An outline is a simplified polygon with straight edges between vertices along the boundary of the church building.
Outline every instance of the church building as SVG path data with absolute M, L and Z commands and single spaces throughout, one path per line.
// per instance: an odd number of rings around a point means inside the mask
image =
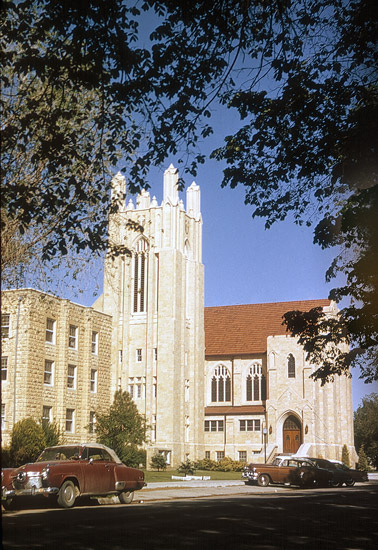
M 170 466 L 177 467 L 182 461 L 206 458 L 217 460 L 227 457 L 245 462 L 270 460 L 279 453 L 340 459 L 343 445 L 347 445 L 353 462 L 357 459 L 354 448 L 351 380 L 344 376 L 322 386 L 309 377 L 316 368 L 306 361 L 303 349 L 285 331 L 281 316 L 289 310 L 322 307 L 330 316 L 337 311 L 329 299 L 212 307 L 204 308 L 204 267 L 202 261 L 202 223 L 199 186 L 194 183 L 186 190 L 186 204 L 179 198 L 177 170 L 171 165 L 164 174 L 163 200 L 161 205 L 144 190 L 135 201 L 126 201 L 125 179 L 119 173 L 112 181 L 113 199 L 118 201 L 119 209 L 109 219 L 109 239 L 112 244 L 126 246 L 132 254 L 105 258 L 104 291 L 90 309 L 31 290 L 3 291 L 2 330 L 2 368 L 6 364 L 2 394 L 2 423 L 6 440 L 15 421 L 30 413 L 38 419 L 47 414 L 61 423 L 69 441 L 94 439 L 95 408 L 109 406 L 117 389 L 128 390 L 148 424 L 147 464 L 155 453 L 162 453 Z M 32 296 L 34 316 L 28 316 L 27 304 Z M 142 227 L 143 231 L 132 230 L 130 221 Z M 35 389 L 28 393 L 27 375 Z M 48 341 L 54 328 L 56 340 Z

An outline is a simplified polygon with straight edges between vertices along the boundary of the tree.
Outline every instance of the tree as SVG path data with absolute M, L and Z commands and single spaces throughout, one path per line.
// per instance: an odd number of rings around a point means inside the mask
M 61 429 L 59 425 L 56 421 L 51 422 L 42 418 L 41 425 L 45 439 L 45 446 L 47 447 L 59 445 L 62 441 L 62 433 Z
M 167 468 L 167 463 L 165 458 L 161 453 L 157 453 L 151 457 L 150 463 L 150 467 L 159 471 L 162 470 L 166 470 Z
M 348 467 L 350 467 L 350 454 L 348 448 L 346 444 L 344 444 L 342 448 L 342 457 L 341 459 L 343 463 L 344 464 Z
M 364 446 L 362 444 L 361 446 L 358 453 L 359 458 L 357 468 L 360 470 L 364 471 L 368 471 L 369 470 L 369 466 L 368 461 L 366 454 L 364 450 Z
M 359 449 L 363 448 L 370 463 L 376 468 L 378 468 L 378 394 L 372 393 L 362 399 L 362 404 L 357 409 L 354 414 L 355 447 Z
M 139 447 L 146 441 L 146 422 L 142 415 L 138 412 L 138 408 L 128 392 L 119 390 L 115 393 L 113 402 L 108 413 L 97 413 L 95 429 L 97 436 L 97 440 L 115 450 L 120 459 L 129 466 L 138 466 L 141 461 L 141 456 Z
M 290 215 L 296 224 L 314 224 L 314 242 L 323 247 L 335 247 L 335 259 L 325 276 L 330 279 L 341 273 L 346 282 L 329 295 L 338 302 L 344 298 L 351 300 L 337 315 L 326 317 L 316 309 L 309 316 L 297 311 L 286 316 L 287 328 L 301 340 L 310 360 L 319 366 L 313 376 L 324 382 L 348 371 L 351 364 L 360 364 L 367 382 L 378 378 L 378 241 L 375 217 L 378 201 L 377 165 L 378 138 L 376 130 L 378 119 L 377 53 L 376 46 L 378 7 L 374 0 L 283 0 L 175 2 L 171 0 L 145 0 L 141 3 L 93 0 L 87 2 L 48 0 L 7 1 L 3 19 L 4 52 L 3 105 L 4 206 L 7 217 L 24 232 L 31 226 L 35 235 L 46 220 L 49 228 L 41 255 L 47 260 L 59 252 L 65 254 L 70 244 L 77 250 L 103 250 L 110 245 L 106 240 L 107 208 L 117 209 L 117 201 L 111 205 L 108 181 L 110 172 L 122 156 L 132 192 L 144 186 L 149 167 L 175 155 L 193 176 L 205 157 L 200 148 L 203 140 L 214 132 L 209 122 L 214 110 L 231 109 L 241 126 L 213 151 L 212 157 L 226 163 L 222 185 L 245 185 L 245 203 L 253 205 L 253 215 L 266 218 L 266 228 Z M 153 27 L 149 37 L 143 35 L 145 19 Z
M 40 424 L 30 417 L 28 417 L 16 423 L 13 428 L 11 437 L 10 454 L 12 465 L 16 467 L 24 464 L 28 462 L 34 462 L 46 446 L 46 442 L 44 432 Z

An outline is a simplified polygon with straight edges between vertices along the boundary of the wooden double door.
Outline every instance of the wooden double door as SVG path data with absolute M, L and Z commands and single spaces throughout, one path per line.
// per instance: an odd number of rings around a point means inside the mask
M 283 453 L 295 454 L 299 448 L 301 444 L 301 425 L 298 419 L 292 415 L 285 420 L 283 427 Z

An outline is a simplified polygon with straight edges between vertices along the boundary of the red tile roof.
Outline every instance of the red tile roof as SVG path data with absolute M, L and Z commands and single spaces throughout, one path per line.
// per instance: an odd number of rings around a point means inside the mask
M 330 305 L 330 300 L 326 299 L 319 300 L 309 300 L 286 302 L 268 303 L 210 307 L 205 307 L 205 357 L 214 356 L 247 355 L 265 353 L 267 348 L 267 336 L 286 335 L 286 328 L 282 323 L 282 317 L 284 313 L 293 310 L 307 311 L 315 307 L 325 307 Z

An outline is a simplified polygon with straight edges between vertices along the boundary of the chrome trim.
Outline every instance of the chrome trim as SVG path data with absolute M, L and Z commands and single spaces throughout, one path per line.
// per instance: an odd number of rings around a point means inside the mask
M 4 487 L 2 491 L 2 498 L 12 498 L 16 496 L 34 496 L 40 494 L 56 494 L 59 492 L 59 488 L 57 487 L 37 488 L 33 487 L 29 489 L 7 489 Z

